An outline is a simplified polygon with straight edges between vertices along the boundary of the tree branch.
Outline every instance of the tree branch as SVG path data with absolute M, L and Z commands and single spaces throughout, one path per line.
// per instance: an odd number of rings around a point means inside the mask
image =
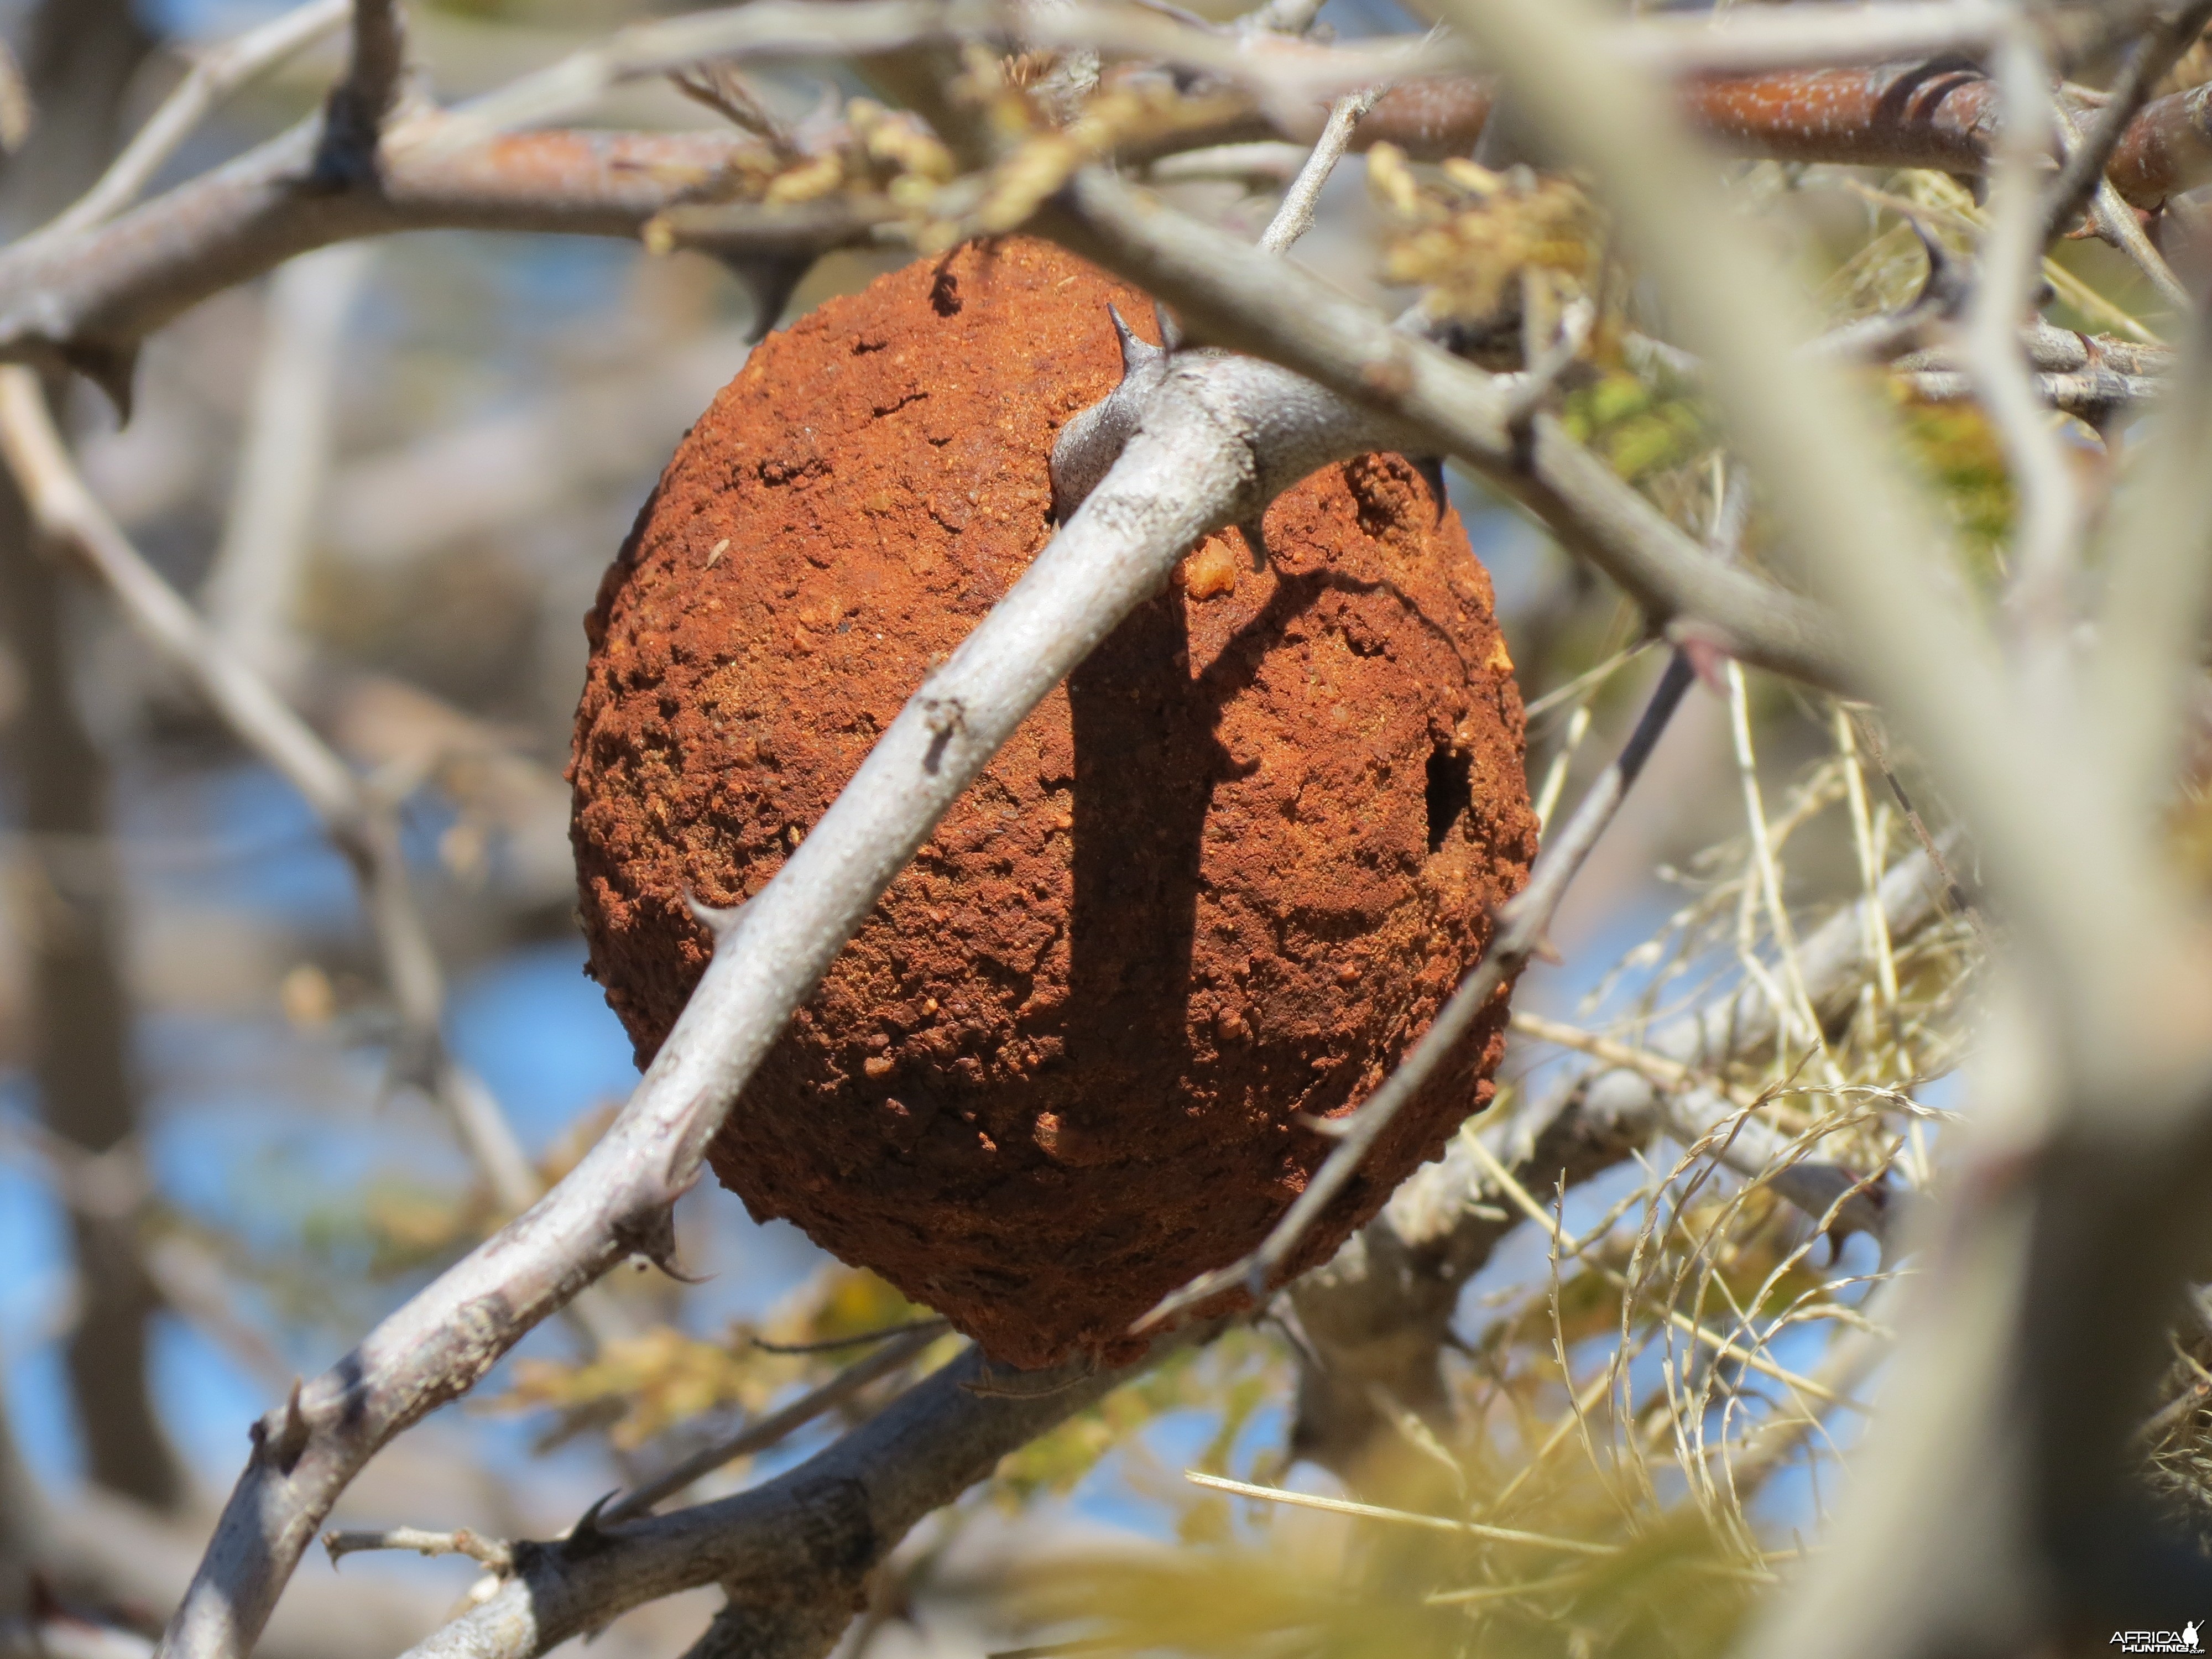
M 762 1419 L 679 1461 L 677 1464 L 643 1482 L 599 1512 L 600 1523 L 609 1526 L 642 1514 L 715 1469 L 778 1443 L 809 1423 L 841 1405 L 875 1382 L 895 1374 L 916 1360 L 946 1332 L 943 1321 L 926 1322 Z
M 347 74 L 328 94 L 315 166 L 318 179 L 326 183 L 367 185 L 373 184 L 381 160 L 380 140 L 386 119 L 398 100 L 405 63 L 404 21 L 400 0 L 353 0 L 350 57 Z
M 429 228 L 462 228 L 635 237 L 659 212 L 707 194 L 742 167 L 772 172 L 775 161 L 764 140 L 729 131 L 687 134 L 549 132 L 501 138 L 435 160 L 388 144 L 377 180 L 332 189 L 315 175 L 319 118 L 98 228 L 60 238 L 38 238 L 0 253 L 0 358 L 64 361 L 90 374 L 118 398 L 127 398 L 131 365 L 143 337 L 222 289 L 258 275 L 300 252 L 350 238 Z M 781 209 L 756 209 L 742 229 L 725 230 L 713 251 L 735 261 L 812 255 L 860 237 L 883 210 L 840 198 Z
M 2086 135 L 2072 148 L 2046 195 L 2044 240 L 2065 234 L 2106 180 L 2107 171 L 2160 81 L 2201 34 L 2212 15 L 2212 0 L 2191 0 L 2169 19 L 2156 23 L 2135 47 L 2109 90 L 2109 100 Z
M 199 55 L 185 77 L 148 119 L 88 192 L 36 234 L 44 236 L 67 236 L 101 223 L 129 206 L 206 115 L 232 92 L 337 28 L 348 17 L 349 0 L 311 0 L 256 28 Z
M 821 1659 L 850 1619 L 861 1583 L 918 1522 L 990 1473 L 1000 1458 L 1097 1401 L 1208 1329 L 1158 1344 L 1143 1360 L 1119 1370 L 1099 1371 L 1078 1360 L 1048 1372 L 1019 1374 L 1018 1389 L 1000 1386 L 975 1349 L 915 1385 L 877 1416 L 777 1480 L 722 1500 L 609 1529 L 580 1528 L 561 1543 L 515 1545 L 516 1574 L 494 1595 L 410 1650 L 404 1659 L 535 1659 L 571 1636 L 604 1625 L 628 1608 L 702 1584 L 723 1583 L 732 1603 L 716 1623 L 725 1638 L 710 1649 L 758 1659 Z
M 1856 678 L 1824 611 L 1770 582 L 1715 559 L 1546 416 L 1517 423 L 1509 398 L 1486 374 L 1382 319 L 1316 278 L 1182 214 L 1101 171 L 1085 170 L 1039 218 L 1034 228 L 1155 294 L 1205 338 L 1294 368 L 1352 402 L 1403 421 L 1414 452 L 1446 453 L 1466 462 L 1550 527 L 1569 550 L 1607 573 L 1644 607 L 1655 627 L 1679 620 L 1735 656 L 1811 683 L 1841 689 Z

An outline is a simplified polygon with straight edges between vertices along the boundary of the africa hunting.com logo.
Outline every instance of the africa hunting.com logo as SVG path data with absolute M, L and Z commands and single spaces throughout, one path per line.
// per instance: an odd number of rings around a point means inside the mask
M 2115 1631 L 2108 1644 L 2124 1654 L 2200 1654 L 2204 1651 L 2200 1642 L 2200 1622 L 2191 1620 L 2181 1630 Z

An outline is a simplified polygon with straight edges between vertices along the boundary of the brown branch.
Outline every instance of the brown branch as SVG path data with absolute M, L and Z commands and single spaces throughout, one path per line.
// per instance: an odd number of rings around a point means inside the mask
M 1997 125 L 1997 100 L 1990 82 L 1978 70 L 1954 64 L 1893 64 L 1872 67 L 1785 70 L 1755 76 L 1698 77 L 1679 87 L 1685 116 L 1706 137 L 1737 155 L 1796 162 L 1926 168 L 1976 176 L 1988 168 Z M 2155 100 L 2142 107 L 2113 139 L 2107 174 L 2123 198 L 2137 207 L 2157 208 L 2169 196 L 2212 179 L 2212 100 L 2199 88 Z M 1468 76 L 1433 76 L 1410 81 L 1386 94 L 1354 135 L 1355 150 L 1388 141 L 1422 160 L 1468 154 L 1479 137 L 1492 102 L 1487 83 Z
M 59 239 L 37 238 L 0 254 L 0 358 L 67 361 L 122 398 L 139 340 L 208 296 L 309 249 L 340 240 L 424 228 L 474 228 L 630 236 L 665 209 L 708 198 L 733 173 L 773 171 L 775 158 L 767 140 L 726 131 L 677 134 L 555 131 L 493 138 L 453 153 L 432 140 L 441 118 L 425 118 L 386 134 L 375 178 L 333 179 L 316 170 L 324 131 L 320 118 L 97 230 Z M 1994 131 L 1994 99 L 1987 81 L 1974 71 L 1891 65 L 1691 81 L 1681 91 L 1689 116 L 1711 137 L 1741 153 L 1788 160 L 1983 171 Z M 2191 92 L 2154 101 L 2132 121 L 2115 149 L 2111 175 L 2124 196 L 2141 206 L 2212 176 L 2212 123 L 2206 100 Z M 786 207 L 738 206 L 716 210 L 711 235 L 684 239 L 731 260 L 801 258 L 862 238 L 886 213 L 883 204 L 839 198 Z M 1468 76 L 1427 75 L 1395 85 L 1358 125 L 1353 149 L 1388 141 L 1421 158 L 1467 153 L 1492 106 L 1487 84 Z M 1183 135 L 1177 148 L 1271 135 L 1279 131 L 1256 111 L 1244 124 Z
M 2196 42 L 2212 17 L 2212 0 L 2192 0 L 2171 18 L 2155 25 L 2136 45 L 2109 91 L 2109 100 L 2080 143 L 2071 151 L 2051 187 L 2045 207 L 2045 240 L 2066 232 L 2105 182 L 2116 154 L 2158 83 L 2187 49 Z
M 774 159 L 763 140 L 737 133 L 544 132 L 503 137 L 436 160 L 399 141 L 414 125 L 387 137 L 379 177 L 333 187 L 315 173 L 321 126 L 318 118 L 94 230 L 58 240 L 36 239 L 0 254 L 0 357 L 60 359 L 90 374 L 118 398 L 127 397 L 130 366 L 144 336 L 210 296 L 311 249 L 348 239 L 427 228 L 475 228 L 633 237 L 660 211 L 712 192 L 720 180 L 749 164 L 772 170 Z M 786 258 L 818 252 L 864 235 L 870 220 L 865 210 L 839 200 L 756 211 L 742 231 L 725 230 L 713 250 L 728 258 Z

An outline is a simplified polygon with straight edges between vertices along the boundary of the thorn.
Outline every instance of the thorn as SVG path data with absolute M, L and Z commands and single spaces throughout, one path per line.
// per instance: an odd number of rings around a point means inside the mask
M 1533 958 L 1554 967 L 1564 965 L 1564 957 L 1547 933 L 1538 937 L 1529 948 L 1528 954 Z
M 741 259 L 709 249 L 744 287 L 753 307 L 743 330 L 746 344 L 757 344 L 775 327 L 799 283 L 815 262 L 811 256 L 804 258 Z
M 1333 1139 L 1340 1139 L 1349 1133 L 1349 1119 L 1328 1119 L 1304 1112 L 1294 1115 L 1294 1121 L 1302 1127 L 1314 1133 Z
M 1163 305 L 1155 300 L 1154 305 L 1155 317 L 1163 343 L 1162 349 L 1170 355 L 1181 349 L 1184 337 L 1180 325 Z
M 68 367 L 82 374 L 98 386 L 114 407 L 119 424 L 128 424 L 132 411 L 135 369 L 139 349 L 135 343 L 119 345 L 79 340 L 61 346 L 60 356 Z
M 665 1276 L 680 1284 L 690 1285 L 703 1285 L 712 1279 L 712 1273 L 690 1274 L 680 1267 L 672 1237 L 669 1249 L 658 1254 L 645 1253 L 647 1261 Z
M 623 1241 L 630 1255 L 643 1257 L 670 1278 L 684 1284 L 703 1284 L 709 1276 L 689 1276 L 678 1265 L 678 1244 L 673 1222 L 673 1208 L 672 1205 L 660 1207 L 648 1222 L 630 1231 Z
M 1413 465 L 1429 488 L 1435 507 L 1437 526 L 1441 526 L 1449 508 L 1444 458 L 1439 454 L 1412 459 Z
M 718 948 L 721 943 L 738 930 L 744 908 L 743 903 L 727 908 L 710 905 L 701 900 L 687 887 L 683 890 L 684 901 L 692 916 L 714 936 Z
M 603 1546 L 607 1537 L 599 1526 L 599 1517 L 606 1506 L 618 1495 L 618 1491 L 609 1491 L 592 1502 L 560 1544 L 563 1555 L 572 1557 L 592 1553 Z
M 1264 571 L 1267 568 L 1269 557 L 1266 544 L 1262 521 L 1257 518 L 1237 526 L 1250 553 L 1252 569 L 1255 572 Z
M 1728 688 L 1723 671 L 1733 655 L 1722 642 L 1702 632 L 1684 629 L 1674 641 L 1689 661 L 1698 678 L 1716 696 L 1728 696 Z
M 1142 365 L 1169 355 L 1164 348 L 1152 344 L 1136 334 L 1115 307 L 1109 303 L 1108 307 L 1110 319 L 1116 333 L 1123 367 L 1124 380 L 1127 378 Z
M 303 1380 L 295 1376 L 291 1384 L 284 1407 L 282 1425 L 267 1449 L 281 1474 L 290 1474 L 307 1448 L 312 1433 L 301 1407 Z M 257 1431 L 263 1426 L 257 1422 Z

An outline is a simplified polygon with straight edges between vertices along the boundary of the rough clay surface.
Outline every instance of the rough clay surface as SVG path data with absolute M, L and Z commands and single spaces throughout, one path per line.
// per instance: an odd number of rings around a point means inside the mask
M 1377 1085 L 1487 941 L 1493 908 L 1522 885 L 1536 836 L 1522 780 L 1522 710 L 1482 567 L 1405 461 L 1373 456 L 1323 471 L 1277 502 L 1265 523 L 1273 568 L 1259 574 L 1233 536 L 1211 540 L 1031 716 L 889 892 L 748 1088 L 713 1151 L 714 1168 L 757 1217 L 787 1216 L 838 1256 L 874 1269 L 1015 1366 L 1040 1366 L 1085 1348 L 1109 1361 L 1134 1352 L 1122 1333 L 1159 1296 L 1258 1243 L 1332 1145 L 1300 1120 L 1344 1114 Z M 1008 239 L 905 267 L 766 341 L 682 445 L 601 589 L 574 749 L 574 844 L 592 969 L 646 1061 L 664 1038 L 711 952 L 683 894 L 727 907 L 759 891 L 924 678 L 1013 582 L 1049 537 L 1048 457 L 1058 428 L 1118 378 L 1108 301 L 1151 334 L 1144 298 L 1044 244 Z M 1466 1047 L 1395 1127 L 1294 1265 L 1322 1261 L 1489 1095 L 1506 1012 L 1503 992 Z

